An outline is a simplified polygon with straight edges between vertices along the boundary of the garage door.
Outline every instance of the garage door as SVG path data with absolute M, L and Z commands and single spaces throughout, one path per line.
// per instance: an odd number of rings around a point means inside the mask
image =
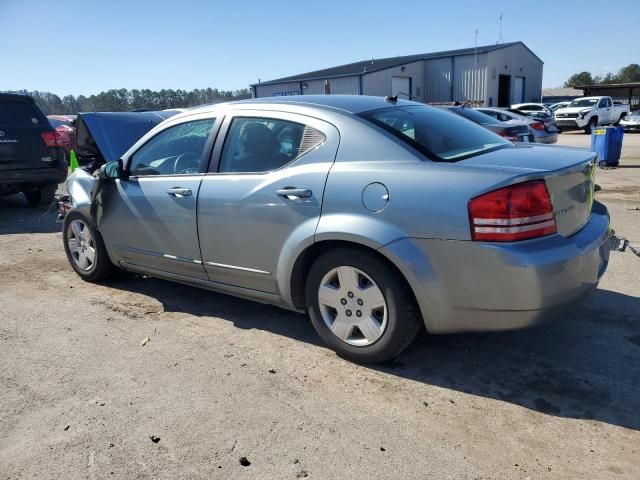
M 524 102 L 524 77 L 515 77 L 514 90 L 513 103 L 520 103 Z
M 391 95 L 401 94 L 398 96 L 401 98 L 408 98 L 411 94 L 411 77 L 400 77 L 392 76 L 392 82 Z

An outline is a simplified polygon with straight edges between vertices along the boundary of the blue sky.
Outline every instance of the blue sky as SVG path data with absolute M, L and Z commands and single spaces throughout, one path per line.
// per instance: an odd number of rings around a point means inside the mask
M 505 42 L 522 40 L 545 62 L 543 87 L 559 86 L 574 72 L 585 70 L 602 75 L 631 63 L 640 63 L 640 45 L 637 40 L 640 0 L 524 1 L 463 0 L 402 2 L 327 0 L 304 1 L 254 0 L 216 1 L 184 0 L 72 1 L 0 0 L 0 90 L 16 89 L 45 90 L 60 94 L 90 94 L 113 88 L 188 89 L 210 87 L 238 89 L 255 82 L 365 59 L 470 47 L 474 45 L 474 30 L 479 30 L 479 45 L 494 44 L 498 38 L 498 16 L 503 12 L 503 38 Z

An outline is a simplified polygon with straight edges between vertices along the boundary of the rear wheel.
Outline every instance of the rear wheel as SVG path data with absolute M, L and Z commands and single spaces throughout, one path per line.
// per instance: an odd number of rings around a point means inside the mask
M 50 204 L 53 202 L 57 188 L 57 185 L 48 185 L 34 190 L 27 190 L 23 192 L 26 198 L 30 205 L 35 206 L 42 204 Z
M 80 212 L 72 211 L 65 218 L 63 229 L 64 248 L 69 262 L 72 267 L 80 277 L 87 281 L 94 282 L 106 279 L 114 273 L 115 269 L 109 258 L 100 234 L 90 221 Z
M 398 274 L 384 262 L 374 255 L 357 249 L 344 248 L 328 252 L 319 258 L 311 267 L 306 281 L 306 303 L 313 326 L 328 346 L 341 356 L 353 361 L 365 363 L 378 363 L 394 358 L 412 342 L 420 328 L 420 320 L 417 314 L 412 295 Z

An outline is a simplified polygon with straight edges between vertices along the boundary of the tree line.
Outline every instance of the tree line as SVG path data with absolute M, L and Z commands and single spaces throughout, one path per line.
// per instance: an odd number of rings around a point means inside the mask
M 571 87 L 583 85 L 611 84 L 618 83 L 640 82 L 640 65 L 636 64 L 630 64 L 625 67 L 623 67 L 616 73 L 609 72 L 604 76 L 593 75 L 589 72 L 585 71 L 574 74 L 564 83 L 564 87 Z
M 229 91 L 215 88 L 195 89 L 190 91 L 182 90 L 164 89 L 157 91 L 146 89 L 121 89 L 113 89 L 88 96 L 81 95 L 77 96 L 69 95 L 61 97 L 50 92 L 21 90 L 17 92 L 30 95 L 47 115 L 54 114 L 75 114 L 79 112 L 94 111 L 103 111 L 118 112 L 142 109 L 160 110 L 175 108 L 182 108 L 237 99 L 247 98 L 251 96 L 249 89 L 244 89 Z

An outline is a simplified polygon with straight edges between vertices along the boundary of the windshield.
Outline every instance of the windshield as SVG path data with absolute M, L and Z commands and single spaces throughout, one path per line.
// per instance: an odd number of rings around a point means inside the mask
M 412 106 L 408 107 L 394 107 L 362 113 L 360 116 L 392 133 L 397 137 L 415 148 L 433 160 L 453 162 L 499 148 L 506 148 L 514 145 L 510 142 L 482 127 L 466 120 L 460 116 L 442 109 L 425 106 Z M 474 113 L 488 118 L 495 124 L 495 120 L 479 112 Z
M 598 99 L 579 99 L 571 102 L 568 106 L 569 107 L 592 107 L 596 105 L 598 101 Z

